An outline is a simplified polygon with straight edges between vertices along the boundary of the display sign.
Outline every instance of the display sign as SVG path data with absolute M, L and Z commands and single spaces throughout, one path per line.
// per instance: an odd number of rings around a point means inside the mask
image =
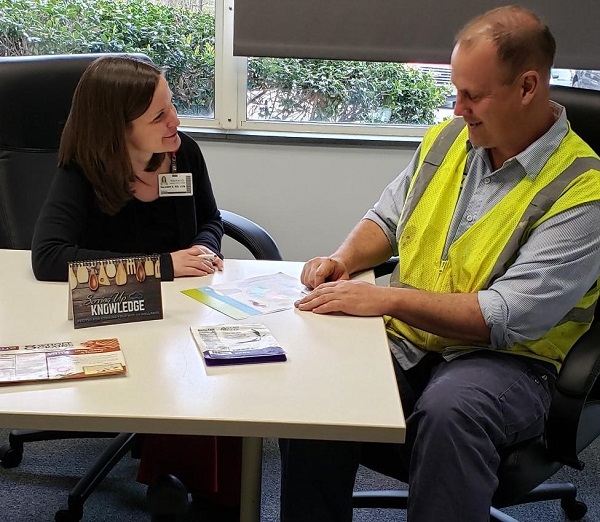
M 68 267 L 69 297 L 69 319 L 74 319 L 74 328 L 80 328 L 111 324 L 159 319 L 163 318 L 160 272 L 160 260 L 158 255 L 151 255 L 112 259 L 77 261 L 70 262 Z

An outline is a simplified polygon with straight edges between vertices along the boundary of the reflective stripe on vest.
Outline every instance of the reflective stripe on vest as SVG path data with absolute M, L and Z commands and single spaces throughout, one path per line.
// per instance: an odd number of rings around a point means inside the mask
M 567 185 L 580 175 L 591 169 L 600 170 L 600 159 L 592 157 L 581 157 L 574 160 L 569 167 L 565 170 L 551 182 L 536 194 L 522 216 L 520 221 L 499 257 L 495 265 L 485 286 L 489 287 L 493 281 L 506 272 L 506 265 L 520 246 L 523 235 L 530 225 L 538 221 L 550 208 L 555 203 L 562 193 Z
M 424 159 L 418 175 L 412 188 L 409 193 L 404 205 L 399 225 L 400 230 L 403 230 L 409 218 L 412 214 L 417 204 L 430 182 L 433 178 L 443 160 L 465 125 L 463 118 L 454 118 L 441 132 L 427 153 Z

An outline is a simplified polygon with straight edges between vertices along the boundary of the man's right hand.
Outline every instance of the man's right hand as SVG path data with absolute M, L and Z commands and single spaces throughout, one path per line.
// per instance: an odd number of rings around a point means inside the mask
M 346 280 L 350 278 L 348 271 L 344 263 L 337 259 L 329 257 L 317 257 L 308 261 L 303 268 L 300 279 L 303 284 L 312 290 L 322 283 L 331 281 Z

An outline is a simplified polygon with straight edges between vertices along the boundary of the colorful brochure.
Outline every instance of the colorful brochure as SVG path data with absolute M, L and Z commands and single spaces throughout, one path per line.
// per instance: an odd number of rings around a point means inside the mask
M 208 366 L 286 361 L 287 357 L 285 353 L 266 326 L 261 324 L 225 324 L 214 326 L 192 327 L 191 332 L 199 350 Z
M 295 277 L 282 273 L 277 273 L 257 277 L 187 290 L 181 292 L 235 319 L 243 319 L 248 317 L 276 312 L 294 307 L 294 302 L 306 294 L 306 287 Z
M 85 341 L 79 344 L 68 342 L 49 343 L 30 345 L 6 346 L 0 347 L 0 384 L 46 380 L 82 378 L 124 374 L 127 372 L 125 360 L 119 342 L 116 338 Z

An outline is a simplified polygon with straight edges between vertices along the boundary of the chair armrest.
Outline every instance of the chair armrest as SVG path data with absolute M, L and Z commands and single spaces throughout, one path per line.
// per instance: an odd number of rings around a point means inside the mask
M 398 263 L 399 259 L 396 255 L 396 257 L 392 257 L 386 261 L 377 266 L 373 269 L 376 278 L 384 276 L 392 273 Z
M 247 248 L 256 259 L 265 260 L 282 260 L 282 257 L 274 240 L 265 229 L 252 221 L 242 216 L 229 211 L 219 209 L 222 219 L 224 227 L 224 233 Z
M 600 323 L 594 323 L 589 330 L 577 342 L 568 353 L 557 379 L 556 387 L 550 407 L 546 429 L 546 446 L 552 457 L 561 462 L 577 469 L 583 469 L 583 464 L 576 456 L 587 443 L 580 435 L 579 428 L 582 412 L 587 399 L 600 373 Z

